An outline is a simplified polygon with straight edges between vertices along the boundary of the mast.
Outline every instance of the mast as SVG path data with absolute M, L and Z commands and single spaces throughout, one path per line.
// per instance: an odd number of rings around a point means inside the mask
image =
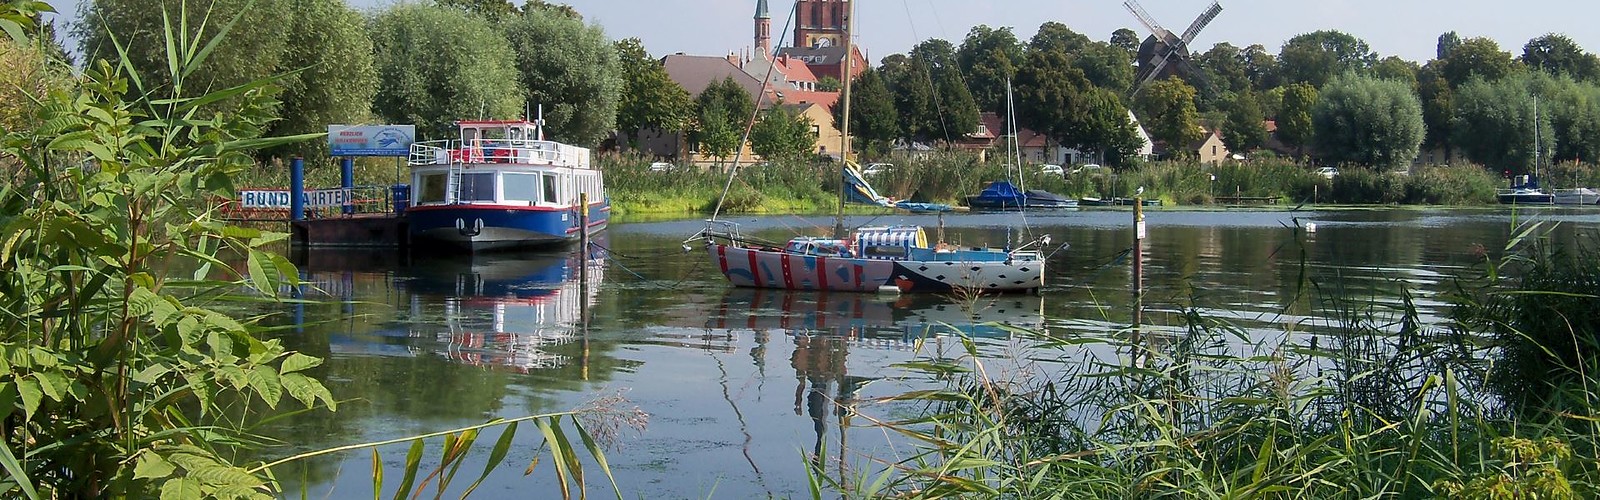
M 849 168 L 851 146 L 850 125 L 851 87 L 853 77 L 853 42 L 854 2 L 847 0 L 843 42 L 844 53 L 843 72 L 840 79 L 843 83 L 841 97 L 843 101 L 841 132 L 841 168 Z M 835 221 L 834 238 L 845 238 L 845 232 L 843 218 L 843 210 L 846 200 L 846 188 L 841 171 L 838 176 L 839 186 L 839 203 Z

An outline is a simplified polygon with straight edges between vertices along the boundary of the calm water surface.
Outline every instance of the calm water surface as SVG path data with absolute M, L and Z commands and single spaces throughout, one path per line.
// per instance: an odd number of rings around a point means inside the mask
M 568 410 L 600 397 L 620 394 L 650 416 L 645 430 L 622 429 L 607 454 L 625 497 L 674 498 L 807 497 L 805 463 L 817 459 L 833 476 L 851 479 L 878 459 L 897 460 L 913 452 L 866 420 L 910 416 L 917 408 L 869 404 L 853 414 L 837 406 L 889 395 L 920 384 L 890 365 L 958 348 L 951 329 L 973 335 L 998 360 L 1016 345 L 995 322 L 1058 335 L 1121 329 L 1132 319 L 1131 211 L 1087 210 L 1025 216 L 1027 230 L 1069 245 L 1051 255 L 1042 293 L 965 301 L 956 297 L 802 293 L 731 288 L 696 244 L 686 254 L 681 242 L 703 226 L 699 220 L 613 225 L 589 252 L 466 259 L 402 258 L 389 252 L 309 251 L 298 255 L 314 296 L 331 297 L 327 303 L 294 308 L 282 339 L 292 348 L 328 359 L 317 374 L 344 403 L 338 410 L 288 418 L 269 431 L 295 446 L 272 451 L 272 456 L 478 424 L 490 419 Z M 1174 325 L 1187 307 L 1229 320 L 1264 340 L 1292 331 L 1314 332 L 1329 323 L 1307 286 L 1333 287 L 1382 303 L 1398 301 L 1398 290 L 1412 289 L 1425 318 L 1444 312 L 1434 296 L 1455 276 L 1470 276 L 1486 258 L 1498 258 L 1514 228 L 1510 210 L 1149 211 L 1145 259 L 1145 324 Z M 292 492 L 305 482 L 313 498 L 371 497 L 371 454 L 363 451 L 281 471 Z M 477 493 L 482 498 L 558 496 L 548 459 L 529 477 L 520 473 L 541 451 L 533 429 L 526 426 L 517 438 L 518 447 Z M 999 245 L 1019 239 L 1024 219 L 1016 214 L 963 214 L 944 217 L 946 241 Z M 799 232 L 825 234 L 831 217 L 735 217 L 746 233 L 781 241 Z M 1553 210 L 1536 213 L 1559 240 L 1593 242 L 1600 212 Z M 933 216 L 857 216 L 849 225 L 920 224 L 936 233 L 941 220 Z M 406 447 L 380 449 L 391 483 L 397 479 Z M 468 462 L 451 488 L 457 492 L 477 477 L 482 462 Z M 607 494 L 606 486 L 591 476 L 591 494 Z M 490 430 L 479 441 L 491 445 L 499 432 Z M 1295 228 L 1314 222 L 1314 235 Z

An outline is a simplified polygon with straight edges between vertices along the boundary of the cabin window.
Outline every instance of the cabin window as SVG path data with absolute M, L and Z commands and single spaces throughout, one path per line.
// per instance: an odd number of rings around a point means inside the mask
M 478 138 L 478 129 L 474 128 L 461 128 L 461 139 L 463 143 L 469 144 Z
M 470 173 L 462 174 L 460 178 L 461 182 L 458 201 L 471 202 L 492 202 L 496 200 L 495 175 L 492 171 L 485 173 Z
M 557 180 L 555 174 L 543 174 L 543 188 L 544 196 L 541 201 L 548 203 L 560 203 L 558 196 L 558 191 Z
M 446 201 L 447 183 L 446 175 L 442 173 L 426 174 L 420 176 L 418 195 L 417 199 L 419 204 L 426 203 L 441 203 Z
M 540 185 L 538 174 L 506 173 L 503 177 L 503 188 L 506 201 L 511 202 L 524 202 L 531 203 L 539 201 Z

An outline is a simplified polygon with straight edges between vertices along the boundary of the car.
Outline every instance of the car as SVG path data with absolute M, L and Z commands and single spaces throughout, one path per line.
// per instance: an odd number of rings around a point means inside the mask
M 1334 167 L 1322 167 L 1318 169 L 1317 168 L 1316 173 L 1327 179 L 1332 179 L 1339 174 L 1338 169 Z
M 1064 175 L 1064 171 L 1062 166 L 1053 164 L 1045 164 L 1040 166 L 1040 174 L 1046 174 L 1060 176 Z
M 673 170 L 676 168 L 673 164 L 665 162 L 655 162 L 650 164 L 648 170 L 652 172 L 668 172 Z
M 1100 165 L 1090 163 L 1092 164 L 1084 164 L 1074 168 L 1071 172 L 1075 174 L 1080 173 L 1097 173 L 1101 172 L 1105 169 Z
M 893 167 L 893 165 L 889 163 L 870 163 L 862 171 L 863 175 L 869 176 L 873 176 L 890 171 Z

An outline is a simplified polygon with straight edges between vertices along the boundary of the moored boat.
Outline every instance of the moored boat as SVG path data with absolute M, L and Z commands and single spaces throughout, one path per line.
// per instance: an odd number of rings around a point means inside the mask
M 1558 205 L 1595 205 L 1600 204 L 1600 192 L 1590 188 L 1571 188 L 1569 189 L 1557 189 L 1552 192 L 1553 202 Z
M 1021 190 L 1007 180 L 999 180 L 991 183 L 977 195 L 966 197 L 965 202 L 968 207 L 975 209 L 1002 210 L 1012 210 L 1032 208 L 1046 209 L 1077 208 L 1079 201 L 1041 190 Z
M 1555 204 L 1555 196 L 1539 188 L 1537 177 L 1522 176 L 1521 182 L 1514 184 L 1508 189 L 1501 189 L 1497 191 L 1497 201 L 1502 204 L 1527 205 L 1550 205 Z
M 583 229 L 579 225 L 585 210 L 590 232 L 602 230 L 608 225 L 610 210 L 600 171 L 591 167 L 589 149 L 544 140 L 539 123 L 519 121 L 458 121 L 459 139 L 413 143 L 409 160 L 413 190 L 405 215 L 414 241 L 443 243 L 449 248 L 471 252 L 556 246 L 577 241 Z

